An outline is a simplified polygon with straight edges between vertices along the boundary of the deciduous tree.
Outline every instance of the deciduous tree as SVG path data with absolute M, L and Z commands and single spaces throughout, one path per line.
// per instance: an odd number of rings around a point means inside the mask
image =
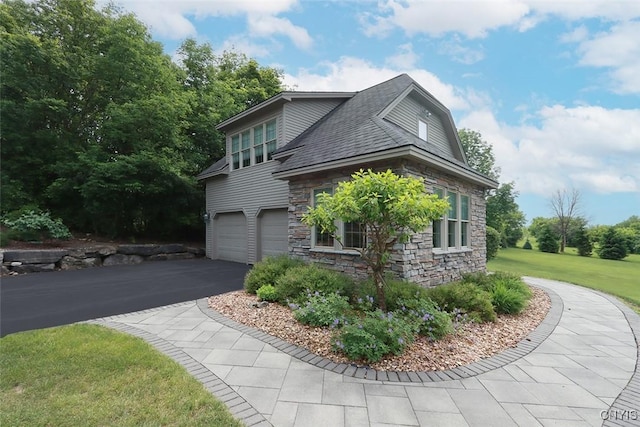
M 569 190 L 564 189 L 562 190 L 558 190 L 550 197 L 549 202 L 553 212 L 558 221 L 558 229 L 560 237 L 560 252 L 564 252 L 565 247 L 567 243 L 567 238 L 572 219 L 579 214 L 581 199 L 581 193 L 576 189 Z
M 487 141 L 483 140 L 482 136 L 479 132 L 464 128 L 458 130 L 458 135 L 461 142 L 469 164 L 475 170 L 497 181 L 500 175 L 500 168 L 495 165 L 495 157 L 491 146 Z
M 406 242 L 411 233 L 423 231 L 432 221 L 441 217 L 448 210 L 449 203 L 435 195 L 426 193 L 423 179 L 411 177 L 400 177 L 389 170 L 385 172 L 361 171 L 352 174 L 351 180 L 340 183 L 332 196 L 326 193 L 321 194 L 315 207 L 310 207 L 308 213 L 303 218 L 303 222 L 310 226 L 318 226 L 324 232 L 330 233 L 339 241 L 336 231 L 336 221 L 359 222 L 367 234 L 367 243 L 365 248 L 359 250 L 363 260 L 370 267 L 377 291 L 378 301 L 381 309 L 386 312 L 384 270 L 389 258 L 393 245 L 397 242 Z

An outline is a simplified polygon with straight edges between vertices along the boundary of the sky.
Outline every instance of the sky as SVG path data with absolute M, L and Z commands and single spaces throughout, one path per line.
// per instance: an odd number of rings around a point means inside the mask
M 633 215 L 640 215 L 640 0 L 445 0 L 317 1 L 295 0 L 187 0 L 182 1 L 116 0 L 124 10 L 135 13 L 149 28 L 154 39 L 162 43 L 166 53 L 174 57 L 181 42 L 189 36 L 201 43 L 210 43 L 216 52 L 234 49 L 256 59 L 261 65 L 281 68 L 288 89 L 311 91 L 358 91 L 406 72 L 450 109 L 457 127 L 478 131 L 493 148 L 501 182 L 514 182 L 519 195 L 517 202 L 529 221 L 536 216 L 553 217 L 549 200 L 554 191 L 577 189 L 581 195 L 581 214 L 592 224 L 615 224 Z

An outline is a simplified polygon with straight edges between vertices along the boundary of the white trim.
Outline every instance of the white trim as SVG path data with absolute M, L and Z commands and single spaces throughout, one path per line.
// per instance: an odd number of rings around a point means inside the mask
M 441 253 L 445 254 L 472 250 L 471 239 L 471 196 L 457 189 L 450 189 L 444 186 L 434 185 L 432 194 L 436 194 L 436 190 L 441 190 L 443 198 L 449 198 L 451 194 L 455 194 L 455 205 L 456 207 L 455 218 L 449 218 L 448 212 L 438 219 L 440 223 L 440 228 L 439 232 L 440 238 L 440 246 L 436 247 L 433 241 L 435 239 L 436 231 L 435 223 L 432 221 L 432 245 L 434 254 Z M 462 246 L 462 205 L 461 200 L 463 196 L 468 198 L 468 202 L 467 206 L 468 212 L 468 219 L 463 221 L 467 224 L 467 244 Z M 453 246 L 449 246 L 449 230 L 450 222 L 454 222 L 454 237 L 455 241 Z

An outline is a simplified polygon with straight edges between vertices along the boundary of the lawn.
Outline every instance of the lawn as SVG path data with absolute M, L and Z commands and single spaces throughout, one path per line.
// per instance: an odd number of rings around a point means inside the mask
M 567 248 L 567 252 L 563 254 L 554 254 L 544 253 L 537 250 L 527 250 L 516 248 L 500 249 L 496 258 L 488 262 L 487 268 L 492 271 L 507 271 L 522 275 L 553 279 L 576 284 L 603 291 L 618 296 L 634 305 L 637 310 L 640 305 L 640 255 L 630 255 L 623 260 L 617 261 L 600 259 L 595 254 L 591 257 L 578 257 L 573 248 Z
M 214 398 L 201 384 L 187 373 L 180 365 L 157 351 L 143 340 L 99 326 L 91 325 L 73 325 L 13 334 L 0 339 L 0 426 L 70 426 L 107 425 L 112 426 L 157 425 L 185 426 L 190 425 L 225 426 L 242 426 L 240 422 L 234 419 L 225 406 Z

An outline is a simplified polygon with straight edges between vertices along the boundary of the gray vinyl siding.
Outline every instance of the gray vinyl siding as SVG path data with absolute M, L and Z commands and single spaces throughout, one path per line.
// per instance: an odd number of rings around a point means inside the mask
M 223 175 L 207 180 L 206 185 L 206 209 L 210 212 L 212 219 L 216 214 L 228 212 L 244 212 L 247 223 L 247 259 L 250 264 L 255 263 L 257 258 L 257 217 L 261 209 L 288 208 L 288 186 L 286 181 L 276 180 L 271 175 L 278 165 L 278 161 L 269 161 L 261 164 L 232 171 L 227 175 Z M 206 240 L 207 256 L 214 259 L 218 258 L 218 253 L 214 237 L 216 233 L 213 229 L 215 221 L 211 220 L 207 223 Z
M 283 109 L 284 139 L 285 144 L 292 140 L 344 101 L 344 99 L 312 99 L 310 100 L 294 100 L 286 104 Z
M 269 121 L 275 118 L 277 119 L 277 146 L 278 148 L 284 145 L 283 132 L 283 116 L 281 112 L 266 115 L 254 120 L 242 123 L 242 124 L 229 129 L 226 133 L 226 154 L 228 163 L 232 165 L 231 158 L 231 137 L 239 133 L 258 125 Z
M 435 113 L 428 117 L 424 117 L 421 113 L 427 107 L 421 104 L 413 96 L 407 96 L 394 108 L 387 114 L 385 118 L 417 136 L 418 134 L 418 120 L 419 118 L 427 123 L 428 129 L 428 141 L 436 146 L 445 153 L 454 157 L 451 146 L 447 139 L 441 119 Z

